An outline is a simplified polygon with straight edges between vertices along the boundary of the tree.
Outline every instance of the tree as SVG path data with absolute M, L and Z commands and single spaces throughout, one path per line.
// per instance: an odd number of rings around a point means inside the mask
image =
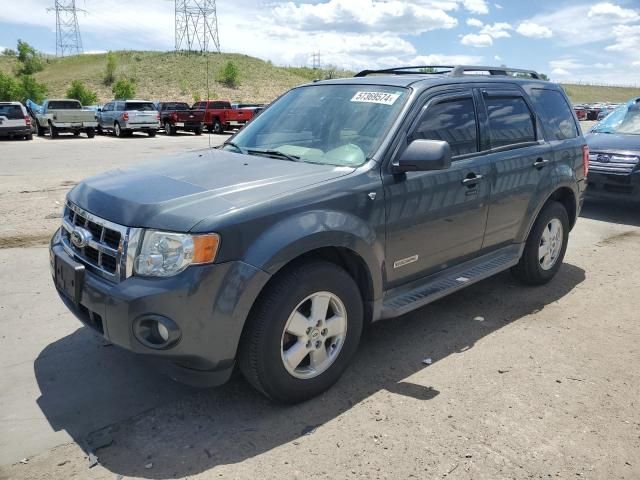
M 135 86 L 131 80 L 125 78 L 121 78 L 114 83 L 112 88 L 112 92 L 115 99 L 129 99 L 135 97 Z
M 30 99 L 36 103 L 42 103 L 46 97 L 47 91 L 46 85 L 37 82 L 34 77 L 27 75 L 23 75 L 20 77 L 21 93 L 19 100 L 24 103 L 26 99 Z
M 15 57 L 17 56 L 17 52 L 14 50 L 9 48 L 5 48 L 4 50 L 3 48 L 2 55 L 5 56 Z
M 78 80 L 74 80 L 69 87 L 66 92 L 66 97 L 70 99 L 75 99 L 79 101 L 83 105 L 91 105 L 97 103 L 97 93 L 88 89 L 82 82 Z
M 117 65 L 117 60 L 115 54 L 112 52 L 108 52 L 106 56 L 107 63 L 106 64 L 105 71 L 103 79 L 103 83 L 108 86 L 113 84 L 115 80 L 115 76 Z
M 19 39 L 17 43 L 17 56 L 18 62 L 16 70 L 16 75 L 31 75 L 40 71 L 43 70 L 44 66 L 41 56 L 31 45 Z
M 217 81 L 231 88 L 236 88 L 239 84 L 239 69 L 232 61 L 228 61 L 221 69 L 218 74 Z
M 19 84 L 15 78 L 7 74 L 0 72 L 0 101 L 14 101 L 21 97 L 21 88 Z

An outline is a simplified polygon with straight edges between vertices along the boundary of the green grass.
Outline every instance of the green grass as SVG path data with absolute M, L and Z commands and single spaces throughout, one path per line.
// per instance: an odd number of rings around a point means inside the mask
M 179 54 L 167 52 L 120 51 L 115 53 L 117 60 L 117 77 L 132 78 L 136 84 L 136 97 L 154 100 L 179 100 L 191 103 L 194 97 L 207 98 L 207 56 L 199 54 Z M 239 54 L 208 54 L 209 64 L 209 97 L 241 102 L 269 102 L 291 87 L 320 78 L 324 78 L 329 72 L 305 67 L 276 67 L 270 62 Z M 112 99 L 111 87 L 102 83 L 106 62 L 106 54 L 94 54 L 61 58 L 47 57 L 44 70 L 36 75 L 37 80 L 47 85 L 49 97 L 63 97 L 72 80 L 80 80 L 98 93 L 98 98 L 101 103 Z M 595 102 L 621 102 L 635 96 L 640 96 L 640 88 L 614 87 L 565 84 L 565 90 L 573 103 Z M 228 61 L 233 61 L 240 71 L 240 85 L 236 88 L 229 88 L 215 81 L 218 71 Z M 11 72 L 16 62 L 14 58 L 0 56 L 0 72 Z M 330 72 L 335 76 L 350 76 L 351 72 Z

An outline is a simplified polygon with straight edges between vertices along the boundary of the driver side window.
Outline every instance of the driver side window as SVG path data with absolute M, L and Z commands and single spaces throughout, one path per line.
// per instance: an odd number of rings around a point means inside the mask
M 474 103 L 472 97 L 463 97 L 443 100 L 429 106 L 423 113 L 415 130 L 410 134 L 409 141 L 417 139 L 443 140 L 449 143 L 453 157 L 479 152 L 478 145 L 477 123 Z

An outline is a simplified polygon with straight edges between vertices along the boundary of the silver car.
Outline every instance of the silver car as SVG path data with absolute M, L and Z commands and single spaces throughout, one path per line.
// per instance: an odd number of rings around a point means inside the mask
M 97 117 L 98 121 L 98 132 L 101 133 L 111 131 L 118 137 L 129 136 L 135 131 L 142 131 L 147 133 L 150 137 L 154 137 L 160 127 L 160 116 L 155 106 L 152 102 L 143 100 L 117 100 L 106 103 L 102 108 L 98 109 Z

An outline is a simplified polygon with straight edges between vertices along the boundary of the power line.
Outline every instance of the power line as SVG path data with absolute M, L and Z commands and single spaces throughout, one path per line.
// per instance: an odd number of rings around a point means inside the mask
M 318 52 L 312 52 L 312 67 L 315 71 L 315 69 L 320 69 L 321 67 L 321 60 L 320 51 L 316 51 Z
M 219 39 L 216 4 L 216 0 L 175 0 L 175 51 L 192 51 L 207 52 L 211 49 L 220 53 L 220 44 Z
M 81 36 L 77 18 L 77 12 L 84 10 L 77 9 L 75 0 L 55 0 L 55 4 L 54 8 L 56 16 L 56 55 L 62 57 L 69 55 L 75 55 L 83 53 L 83 49 Z

